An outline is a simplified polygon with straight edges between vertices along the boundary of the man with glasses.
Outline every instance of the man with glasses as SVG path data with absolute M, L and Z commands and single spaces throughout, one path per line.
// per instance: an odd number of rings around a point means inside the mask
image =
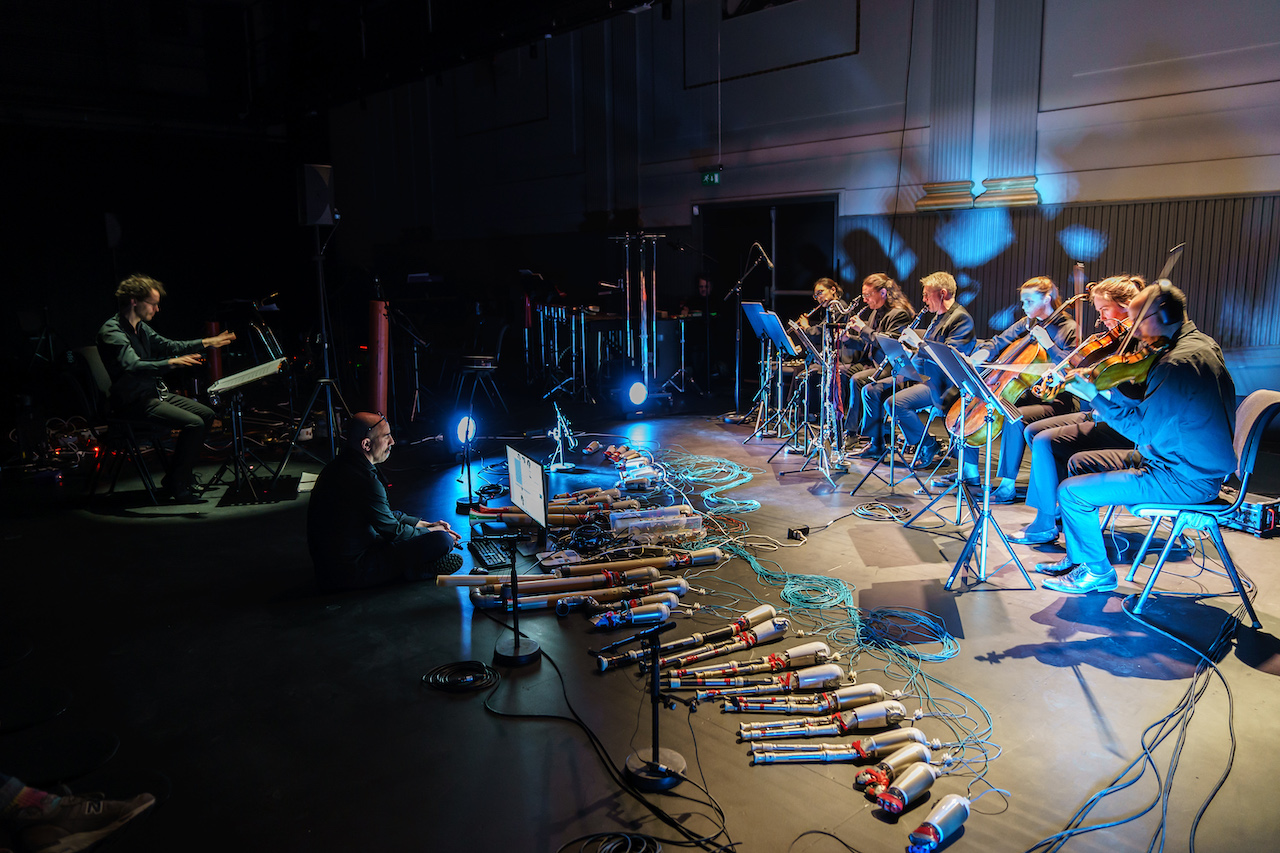
M 451 551 L 461 538 L 444 520 L 431 523 L 390 508 L 386 490 L 374 467 L 387 460 L 394 442 L 389 423 L 381 413 L 356 413 L 347 424 L 343 450 L 323 469 L 312 490 L 308 512 L 308 545 L 321 591 L 365 588 L 398 579 L 420 580 L 454 572 L 462 566 L 462 559 Z
M 120 311 L 99 328 L 96 344 L 112 382 L 108 406 L 116 417 L 156 421 L 160 426 L 180 430 L 169 472 L 162 481 L 162 486 L 173 500 L 180 503 L 196 503 L 201 501 L 192 491 L 193 469 L 214 417 L 214 410 L 196 401 L 168 390 L 161 380 L 161 375 L 174 367 L 198 366 L 204 362 L 201 350 L 208 347 L 220 348 L 235 340 L 235 334 L 228 330 L 210 338 L 176 341 L 160 336 L 149 325 L 159 311 L 159 303 L 166 290 L 161 282 L 143 275 L 132 275 L 121 282 L 115 293 Z

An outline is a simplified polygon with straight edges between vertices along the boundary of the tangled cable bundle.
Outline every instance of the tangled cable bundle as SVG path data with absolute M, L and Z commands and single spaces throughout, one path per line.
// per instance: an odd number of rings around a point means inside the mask
M 699 493 L 707 510 L 725 513 L 739 513 L 752 512 L 760 509 L 761 505 L 757 500 L 736 500 L 722 497 L 721 493 L 750 482 L 761 469 L 752 469 L 723 458 L 691 454 L 681 449 L 672 448 L 658 451 L 654 457 L 667 470 L 669 479 L 689 486 L 680 491 L 694 491 L 700 486 L 708 486 Z

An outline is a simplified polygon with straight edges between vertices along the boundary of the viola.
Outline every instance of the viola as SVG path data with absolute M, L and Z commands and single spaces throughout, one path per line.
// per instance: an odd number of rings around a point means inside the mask
M 1110 389 L 1125 382 L 1145 383 L 1150 369 L 1164 352 L 1171 346 L 1171 340 L 1167 338 L 1160 338 L 1151 343 L 1144 342 L 1136 349 L 1130 352 L 1115 354 L 1102 359 L 1091 366 L 1073 371 L 1071 376 L 1078 376 L 1089 381 L 1100 391 Z
M 1114 353 L 1129 332 L 1133 320 L 1126 317 L 1114 327 L 1093 335 L 1083 342 L 1063 360 L 1042 376 L 1031 388 L 1032 393 L 1041 400 L 1052 401 L 1060 393 L 1068 371 L 1089 366 Z

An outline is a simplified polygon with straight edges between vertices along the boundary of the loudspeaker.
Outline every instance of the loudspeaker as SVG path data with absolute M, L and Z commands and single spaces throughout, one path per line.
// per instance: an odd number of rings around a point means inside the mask
M 299 178 L 299 224 L 304 225 L 334 225 L 334 214 L 331 182 L 332 178 L 332 168 L 328 165 L 305 164 L 301 167 Z

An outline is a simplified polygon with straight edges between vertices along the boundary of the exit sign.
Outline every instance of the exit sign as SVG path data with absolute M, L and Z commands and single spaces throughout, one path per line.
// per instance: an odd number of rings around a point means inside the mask
M 720 185 L 720 171 L 717 169 L 710 169 L 701 171 L 701 183 L 705 186 Z

